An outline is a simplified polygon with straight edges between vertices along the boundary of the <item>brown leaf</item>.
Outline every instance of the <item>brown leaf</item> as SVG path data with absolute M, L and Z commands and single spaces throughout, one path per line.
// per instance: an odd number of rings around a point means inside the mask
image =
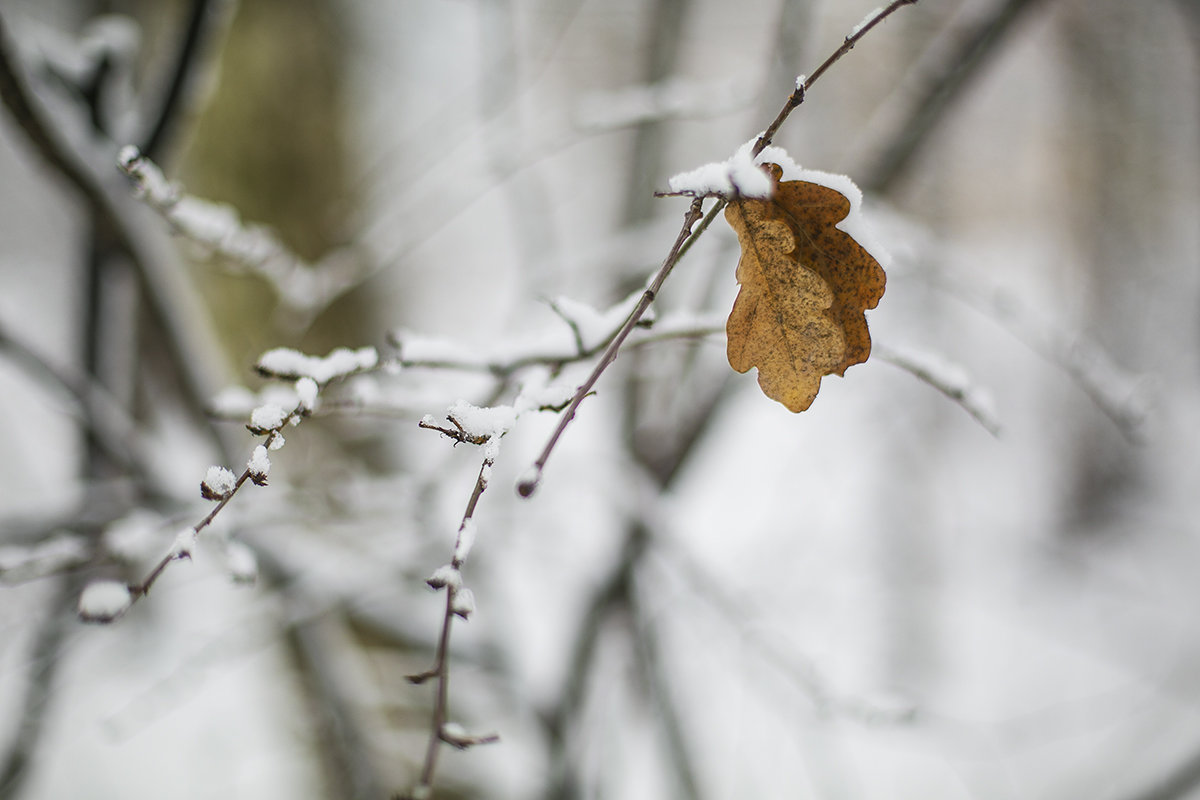
M 742 286 L 727 323 L 729 364 L 740 373 L 758 366 L 761 390 L 794 412 L 807 410 L 818 392 L 821 378 L 832 373 L 842 375 L 847 367 L 868 359 L 871 344 L 864 311 L 877 305 L 884 291 L 885 275 L 879 263 L 849 235 L 835 226 L 850 213 L 848 198 L 832 188 L 804 181 L 779 182 L 783 170 L 776 164 L 766 164 L 776 188 L 769 200 L 743 198 L 728 203 L 725 217 L 737 233 L 742 252 L 735 277 Z

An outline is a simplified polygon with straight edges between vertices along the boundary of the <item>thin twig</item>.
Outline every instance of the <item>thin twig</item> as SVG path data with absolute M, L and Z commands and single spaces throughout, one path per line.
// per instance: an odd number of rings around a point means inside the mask
M 667 277 L 681 256 L 686 242 L 693 236 L 692 226 L 702 218 L 702 198 L 695 198 L 691 204 L 680 231 L 670 252 L 638 303 L 609 345 L 589 377 L 579 388 L 562 415 L 556 428 L 533 466 L 531 474 L 522 479 L 518 486 L 518 492 L 523 497 L 530 497 L 536 489 L 545 465 L 563 432 L 572 420 L 578 407 L 590 392 L 598 379 L 614 360 L 624 341 L 655 299 Z M 720 206 L 720 203 L 709 212 L 709 217 L 713 217 Z
M 498 735 L 469 736 L 446 724 L 449 698 L 449 641 L 455 615 L 466 617 L 469 612 L 458 605 L 459 593 L 463 591 L 458 573 L 464 563 L 469 544 L 464 542 L 467 529 L 473 527 L 473 519 L 478 502 L 486 488 L 495 457 L 491 455 L 484 458 L 459 526 L 452 558 L 448 566 L 456 577 L 454 582 L 430 578 L 430 585 L 446 591 L 444 614 L 433 665 L 429 670 L 409 677 L 411 683 L 423 683 L 431 679 L 436 681 L 434 706 L 424 762 L 418 783 L 406 797 L 417 799 L 430 798 L 441 744 L 445 743 L 463 749 L 474 745 L 492 743 L 499 740 Z
M 795 89 L 788 98 L 778 115 L 759 137 L 751 151 L 753 156 L 759 155 L 771 142 L 781 126 L 795 109 L 804 102 L 807 90 L 830 68 L 845 55 L 872 29 L 881 23 L 889 16 L 903 6 L 916 4 L 917 0 L 894 0 L 889 5 L 877 13 L 868 21 L 845 38 L 842 45 L 836 50 L 811 74 L 803 80 L 798 80 Z

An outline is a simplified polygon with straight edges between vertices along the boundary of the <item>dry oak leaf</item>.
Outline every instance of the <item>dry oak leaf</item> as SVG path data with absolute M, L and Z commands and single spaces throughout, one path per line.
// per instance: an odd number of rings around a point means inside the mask
M 758 366 L 758 381 L 764 393 L 796 413 L 807 409 L 816 397 L 823 376 L 833 373 L 842 375 L 848 366 L 866 361 L 872 346 L 864 311 L 876 307 L 883 294 L 886 277 L 880 263 L 846 232 L 836 227 L 850 212 L 850 202 L 842 193 L 823 185 L 799 180 L 780 182 L 782 168 L 775 164 L 764 164 L 772 178 L 774 192 L 769 199 L 740 198 L 730 201 L 724 215 L 737 234 L 742 251 L 735 278 L 742 285 L 727 322 L 727 354 L 730 365 L 739 373 Z

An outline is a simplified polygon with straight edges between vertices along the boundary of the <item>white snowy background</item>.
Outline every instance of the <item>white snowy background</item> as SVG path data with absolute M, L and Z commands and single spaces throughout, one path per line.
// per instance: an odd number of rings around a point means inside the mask
M 472 733 L 500 733 L 500 743 L 440 754 L 436 797 L 1165 799 L 1200 797 L 1200 11 L 1193 0 L 923 0 L 886 20 L 818 82 L 775 139 L 804 167 L 849 175 L 864 189 L 866 219 L 891 258 L 886 296 L 869 316 L 876 357 L 824 382 L 812 409 L 793 416 L 724 364 L 724 336 L 645 343 L 623 353 L 583 404 L 529 500 L 513 491 L 557 422 L 549 411 L 508 417 L 463 574 L 477 609 L 452 629 L 449 716 Z M 651 196 L 675 175 L 727 157 L 768 124 L 793 88 L 871 12 L 877 0 L 531 0 L 479 1 L 246 0 L 218 5 L 206 65 L 160 166 L 206 200 L 236 203 L 242 220 L 277 226 L 270 238 L 352 285 L 331 304 L 292 274 L 290 307 L 269 284 L 175 236 L 195 300 L 224 348 L 209 408 L 228 420 L 197 417 L 180 399 L 126 277 L 114 277 L 100 332 L 83 328 L 88 232 L 85 204 L 38 156 L 7 111 L 0 122 L 0 797 L 29 798 L 378 798 L 414 785 L 424 756 L 434 689 L 404 679 L 430 666 L 445 601 L 423 581 L 449 558 L 484 452 L 417 426 L 456 407 L 515 404 L 519 390 L 578 385 L 596 359 L 496 380 L 484 372 L 401 366 L 322 388 L 318 415 L 284 431 L 265 487 L 248 485 L 138 602 L 110 626 L 76 620 L 77 593 L 89 579 L 137 580 L 212 508 L 199 486 L 213 464 L 240 472 L 260 441 L 243 428 L 256 405 L 296 401 L 251 370 L 266 349 L 374 348 L 381 359 L 486 360 L 573 346 L 570 318 L 589 343 L 621 315 L 601 313 L 639 289 L 668 252 L 689 201 Z M 72 121 L 69 95 L 44 69 L 106 48 L 129 59 L 130 94 L 156 86 L 188 3 L 4 0 L 0 16 L 38 90 Z M 138 425 L 142 466 L 162 491 L 149 498 L 143 478 L 86 472 L 78 406 L 19 351 L 78 375 L 86 336 L 101 336 L 105 377 Z M 721 322 L 735 295 L 736 236 L 719 219 L 677 267 L 655 305 L 659 325 Z M 957 65 L 970 77 L 899 175 L 885 178 L 886 152 L 916 126 L 913 107 Z M 1008 9 L 1018 18 L 978 65 L 967 62 L 961 44 Z M 273 176 L 331 170 L 320 183 L 264 187 L 252 167 L 275 160 Z M 293 200 L 337 219 L 263 219 Z M 329 103 L 309 102 L 313 65 L 335 83 Z M 272 129 L 211 121 L 223 102 L 236 119 L 274 119 Z M 961 404 L 914 375 L 914 364 L 968 399 Z M 149 210 L 133 221 L 162 238 L 170 225 Z M 227 232 L 234 217 L 198 209 L 197 218 Z M 134 194 L 117 170 L 115 136 L 109 164 L 95 167 Z M 224 464 L 208 428 L 238 457 Z M 94 26 L 105 10 L 134 21 Z

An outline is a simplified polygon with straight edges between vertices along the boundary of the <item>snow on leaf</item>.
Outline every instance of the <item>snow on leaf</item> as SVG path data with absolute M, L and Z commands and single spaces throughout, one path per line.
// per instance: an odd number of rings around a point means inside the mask
M 742 287 L 726 324 L 728 363 L 740 373 L 758 366 L 760 385 L 765 394 L 796 413 L 809 408 L 819 389 L 822 376 L 834 373 L 842 375 L 848 366 L 865 361 L 870 353 L 870 339 L 864 311 L 877 305 L 884 291 L 885 275 L 879 262 L 847 232 L 836 226 L 851 213 L 852 204 L 845 194 L 818 183 L 800 180 L 779 182 L 784 169 L 775 163 L 764 165 L 775 190 L 771 200 L 743 198 L 730 201 L 725 216 L 738 235 L 742 253 L 735 276 Z

